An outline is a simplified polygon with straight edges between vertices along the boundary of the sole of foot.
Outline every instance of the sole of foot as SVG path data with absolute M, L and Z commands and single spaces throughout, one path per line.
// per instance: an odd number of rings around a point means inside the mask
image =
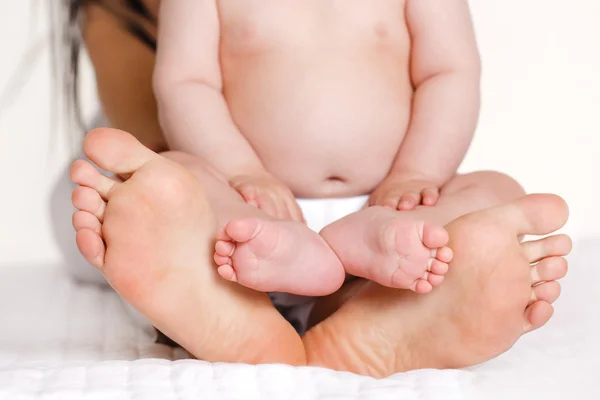
M 127 133 L 111 129 L 99 129 L 89 133 L 84 140 L 84 153 L 99 167 L 118 175 L 122 179 L 112 179 L 100 174 L 90 163 L 77 160 L 71 171 L 72 180 L 80 186 L 73 193 L 73 203 L 78 210 L 73 217 L 78 247 L 88 262 L 99 269 L 114 289 L 130 304 L 148 318 L 151 323 L 198 358 L 209 361 L 253 363 L 285 363 L 303 366 L 305 357 L 301 340 L 294 330 L 272 306 L 267 296 L 220 279 L 212 260 L 216 230 L 216 220 L 200 184 L 185 168 L 149 150 Z
M 447 245 L 449 237 L 445 229 L 430 222 L 404 219 L 399 212 L 383 207 L 376 206 L 367 208 L 344 218 L 323 229 L 321 234 L 337 254 L 349 274 L 367 279 L 388 287 L 399 289 L 408 289 L 421 294 L 428 293 L 441 284 L 448 269 L 448 263 L 452 260 L 453 252 Z
M 568 208 L 562 199 L 553 195 L 529 195 L 512 203 L 469 214 L 452 222 L 446 228 L 450 235 L 449 245 L 455 252 L 444 284 L 426 297 L 411 292 L 394 290 L 372 283 L 364 283 L 356 295 L 344 304 L 339 311 L 309 331 L 304 337 L 310 364 L 379 377 L 415 369 L 430 368 L 460 368 L 475 365 L 493 358 L 510 349 L 520 336 L 543 326 L 553 315 L 552 303 L 561 295 L 559 281 L 567 272 L 567 262 L 564 257 L 570 252 L 572 244 L 569 236 L 557 235 L 538 240 L 521 243 L 519 238 L 525 235 L 547 235 L 561 228 L 568 220 Z
M 322 237 L 300 222 L 245 218 L 231 221 L 218 235 L 215 247 L 215 261 L 219 267 L 218 272 L 225 279 L 236 282 L 255 290 L 266 292 L 282 292 L 308 296 L 322 296 L 331 294 L 341 287 L 345 278 L 344 268 L 335 254 Z

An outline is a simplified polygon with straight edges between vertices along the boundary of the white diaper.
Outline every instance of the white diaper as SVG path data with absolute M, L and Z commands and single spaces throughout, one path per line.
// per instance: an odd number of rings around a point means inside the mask
M 346 198 L 310 199 L 296 199 L 299 205 L 307 222 L 308 227 L 316 232 L 318 232 L 331 223 L 359 210 L 365 205 L 368 199 L 368 195 Z
M 299 205 L 309 228 L 316 232 L 320 232 L 323 228 L 331 223 L 359 210 L 367 203 L 368 195 L 348 198 L 316 199 L 296 199 Z M 301 335 L 306 331 L 310 314 L 317 298 L 294 295 L 285 293 L 270 293 L 269 295 L 274 305 L 278 310 Z

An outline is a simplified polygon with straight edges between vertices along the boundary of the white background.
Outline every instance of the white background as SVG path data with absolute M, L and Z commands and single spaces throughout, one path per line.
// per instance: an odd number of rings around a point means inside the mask
M 562 195 L 570 203 L 572 219 L 565 230 L 576 238 L 600 236 L 600 213 L 598 205 L 600 161 L 600 3 L 596 0 L 503 0 L 472 0 L 472 7 L 484 64 L 483 105 L 480 124 L 475 141 L 461 169 L 467 171 L 478 169 L 497 169 L 515 177 L 531 192 L 554 192 Z M 49 218 L 49 198 L 53 184 L 69 159 L 66 149 L 68 133 L 57 122 L 56 104 L 60 97 L 53 91 L 49 47 L 47 38 L 49 27 L 44 1 L 4 1 L 0 6 L 0 265 L 61 262 L 61 255 L 54 241 Z M 92 75 L 88 68 L 84 82 L 86 104 L 94 104 Z

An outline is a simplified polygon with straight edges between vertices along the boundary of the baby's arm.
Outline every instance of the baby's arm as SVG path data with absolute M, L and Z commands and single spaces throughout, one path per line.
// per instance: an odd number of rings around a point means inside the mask
M 297 206 L 290 191 L 274 177 L 265 171 L 258 156 L 234 123 L 222 92 L 223 88 L 219 60 L 220 24 L 216 0 L 169 0 L 161 2 L 157 57 L 154 78 L 154 86 L 158 102 L 160 122 L 170 149 L 182 151 L 205 159 L 220 171 L 248 202 L 277 217 L 301 219 Z
M 263 169 L 260 160 L 233 122 L 222 92 L 222 81 L 219 62 L 219 41 L 220 31 L 216 0 L 171 0 L 161 2 L 157 58 L 154 77 L 154 86 L 158 101 L 160 119 L 170 150 L 178 150 L 201 157 L 211 162 L 220 172 L 230 177 L 250 171 Z
M 407 21 L 412 40 L 411 73 L 415 92 L 410 126 L 389 176 L 375 192 L 371 202 L 410 210 L 419 204 L 434 205 L 438 197 L 438 189 L 453 176 L 464 157 L 474 134 L 478 118 L 480 97 L 480 60 L 467 1 L 463 0 L 407 0 Z

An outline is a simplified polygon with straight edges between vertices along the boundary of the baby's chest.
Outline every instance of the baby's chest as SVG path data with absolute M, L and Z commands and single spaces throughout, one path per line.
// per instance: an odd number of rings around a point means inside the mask
M 406 41 L 408 36 L 404 12 L 406 0 L 219 0 L 219 8 L 221 23 L 221 37 L 223 42 L 234 45 L 253 46 L 286 46 L 320 45 L 327 46 L 358 45 L 366 43 Z

